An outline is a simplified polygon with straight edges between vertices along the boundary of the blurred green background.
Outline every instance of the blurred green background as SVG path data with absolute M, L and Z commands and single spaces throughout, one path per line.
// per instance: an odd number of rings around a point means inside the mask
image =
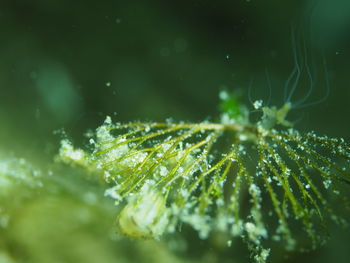
M 224 88 L 231 90 L 241 89 L 245 102 L 249 104 L 248 86 L 251 86 L 250 98 L 267 100 L 271 92 L 271 104 L 283 105 L 284 82 L 291 73 L 295 64 L 291 36 L 291 25 L 295 26 L 297 34 L 304 35 L 296 41 L 299 48 L 305 40 L 310 66 L 314 73 L 315 87 L 307 102 L 316 101 L 324 95 L 327 77 L 330 84 L 330 94 L 324 102 L 294 111 L 291 120 L 299 120 L 297 126 L 302 130 L 314 130 L 318 133 L 349 139 L 350 57 L 350 2 L 346 0 L 299 1 L 293 0 L 240 0 L 220 1 L 198 0 L 158 1 L 113 0 L 95 1 L 40 0 L 2 0 L 0 4 L 0 134 L 1 148 L 33 159 L 50 160 L 57 150 L 60 137 L 53 132 L 63 129 L 79 144 L 84 144 L 83 133 L 98 126 L 108 114 L 115 121 L 151 120 L 160 121 L 170 118 L 189 121 L 216 120 L 218 116 L 218 92 Z M 300 255 L 286 262 L 348 262 L 350 238 L 349 233 L 336 228 L 328 245 L 312 253 Z M 298 86 L 296 96 L 302 99 L 310 87 L 307 77 L 303 77 Z M 322 55 L 327 60 L 328 70 L 326 75 L 320 63 Z M 270 89 L 266 76 L 267 71 L 271 81 Z

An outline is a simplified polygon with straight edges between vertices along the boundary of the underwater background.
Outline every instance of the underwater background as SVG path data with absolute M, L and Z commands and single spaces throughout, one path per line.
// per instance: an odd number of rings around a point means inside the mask
M 305 104 L 291 113 L 290 119 L 297 121 L 295 126 L 301 131 L 314 131 L 350 141 L 349 129 L 350 69 L 350 3 L 344 0 L 297 1 L 293 0 L 243 1 L 217 1 L 195 0 L 163 1 L 106 0 L 99 1 L 35 0 L 2 0 L 0 7 L 0 157 L 14 156 L 26 159 L 42 169 L 51 163 L 58 151 L 63 130 L 78 145 L 83 146 L 88 141 L 82 134 L 99 126 L 109 114 L 113 121 L 126 122 L 137 120 L 162 121 L 169 118 L 182 121 L 218 120 L 218 94 L 223 89 L 240 91 L 244 102 L 252 109 L 249 99 L 269 101 L 271 106 L 284 104 L 284 86 L 294 67 L 293 49 L 303 50 L 301 57 L 307 56 L 312 73 L 313 89 Z M 111 234 L 116 213 L 112 201 L 103 198 L 103 191 L 91 183 L 81 183 L 82 171 L 76 171 L 76 179 L 70 181 L 69 171 L 62 167 L 55 170 L 63 175 L 52 193 L 43 193 L 28 204 L 18 206 L 10 225 L 0 230 L 0 262 L 237 262 L 249 262 L 249 253 L 240 240 L 230 246 L 222 246 L 219 236 L 200 241 L 196 232 L 184 227 L 183 232 L 160 241 L 142 240 L 130 240 L 125 237 L 116 237 Z M 331 225 L 329 242 L 314 251 L 303 253 L 276 251 L 270 262 L 349 262 L 350 230 Z M 305 73 L 297 84 L 296 100 L 305 97 L 311 86 L 309 77 Z M 77 198 L 80 192 L 102 193 L 93 197 L 87 195 L 84 200 Z M 327 63 L 326 73 L 322 62 L 324 58 Z M 296 41 L 293 42 L 292 32 L 296 32 Z M 329 83 L 329 95 L 325 97 Z

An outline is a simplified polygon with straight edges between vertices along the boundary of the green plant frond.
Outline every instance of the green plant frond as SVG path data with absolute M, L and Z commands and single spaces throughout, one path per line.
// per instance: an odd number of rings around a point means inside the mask
M 132 237 L 155 238 L 166 232 L 175 232 L 179 223 L 187 223 L 197 230 L 201 238 L 207 238 L 211 232 L 218 231 L 228 233 L 232 236 L 243 236 L 258 247 L 263 240 L 283 240 L 288 249 L 293 249 L 300 235 L 307 234 L 315 247 L 322 239 L 320 233 L 325 231 L 327 218 L 337 218 L 329 204 L 330 197 L 338 198 L 341 194 L 338 185 L 350 181 L 349 165 L 350 147 L 344 140 L 318 136 L 313 133 L 302 135 L 295 130 L 288 127 L 290 123 L 281 119 L 276 122 L 271 112 L 281 110 L 274 107 L 269 109 L 270 115 L 264 114 L 261 121 L 253 123 L 235 121 L 218 123 L 145 123 L 113 124 L 109 118 L 96 132 L 96 138 L 89 140 L 94 146 L 94 150 L 91 154 L 83 153 L 84 162 L 77 160 L 80 164 L 95 166 L 97 170 L 103 171 L 105 181 L 111 184 L 105 195 L 111 196 L 123 207 L 118 218 L 118 224 L 121 232 Z M 282 125 L 279 131 L 269 124 L 273 123 Z M 63 157 L 69 155 L 62 152 Z

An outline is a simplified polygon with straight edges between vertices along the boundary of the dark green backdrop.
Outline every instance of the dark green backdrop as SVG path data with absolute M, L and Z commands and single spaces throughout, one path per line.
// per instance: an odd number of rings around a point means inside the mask
M 94 128 L 102 122 L 106 115 L 111 115 L 114 121 L 151 120 L 163 120 L 171 117 L 176 120 L 199 121 L 209 118 L 215 121 L 218 113 L 218 92 L 225 87 L 230 90 L 242 89 L 245 102 L 249 103 L 248 88 L 251 83 L 251 99 L 268 99 L 271 92 L 271 103 L 281 105 L 284 101 L 283 96 L 284 83 L 292 71 L 294 65 L 291 32 L 296 32 L 296 48 L 306 47 L 310 67 L 314 72 L 315 87 L 307 102 L 316 101 L 325 94 L 326 78 L 330 84 L 330 94 L 324 102 L 294 111 L 291 117 L 302 130 L 314 129 L 317 133 L 350 139 L 348 132 L 349 127 L 350 33 L 350 1 L 340 0 L 302 1 L 290 0 L 249 0 L 212 1 L 202 0 L 154 1 L 117 0 L 99 1 L 38 0 L 2 0 L 0 4 L 0 133 L 1 147 L 21 155 L 41 159 L 51 159 L 58 147 L 59 136 L 52 132 L 63 128 L 79 145 L 84 143 L 83 133 L 90 128 Z M 298 262 L 348 262 L 350 238 L 349 233 L 336 228 L 334 237 L 326 247 L 310 254 L 298 256 Z M 305 75 L 297 87 L 297 96 L 304 97 L 311 85 Z M 324 56 L 329 69 L 325 75 L 321 62 Z M 267 71 L 271 81 L 270 89 L 266 76 Z

